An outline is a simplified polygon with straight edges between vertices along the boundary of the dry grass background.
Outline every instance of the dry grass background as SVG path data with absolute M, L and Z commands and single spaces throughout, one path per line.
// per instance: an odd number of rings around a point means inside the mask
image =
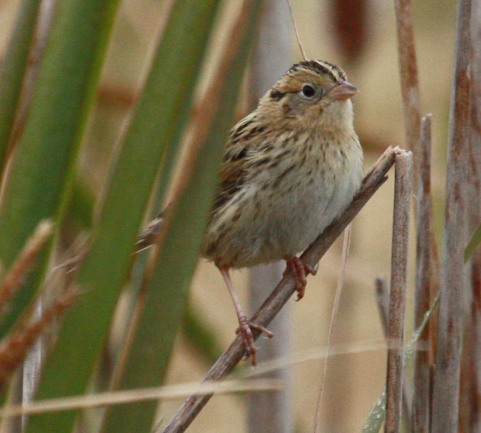
M 364 52 L 355 64 L 346 63 L 337 46 L 326 0 L 292 0 L 294 14 L 306 51 L 310 57 L 329 60 L 342 65 L 361 92 L 356 98 L 356 125 L 366 152 L 365 167 L 370 166 L 384 148 L 390 145 L 405 145 L 398 71 L 393 5 L 391 1 L 371 0 L 368 35 Z M 382 340 L 383 336 L 375 301 L 374 278 L 389 273 L 393 186 L 391 179 L 375 196 L 355 220 L 346 281 L 332 344 L 350 344 L 353 348 L 368 340 Z M 436 210 L 441 208 L 447 135 L 447 122 L 453 57 L 454 5 L 451 1 L 417 0 L 413 4 L 423 112 L 433 112 L 433 190 Z M 385 380 L 385 352 L 380 350 L 336 356 L 330 364 L 325 391 L 322 432 L 359 432 L 369 410 L 381 391 Z M 134 96 L 162 14 L 162 8 L 157 0 L 125 0 L 120 17 L 123 23 L 114 38 L 114 47 L 102 81 L 104 90 L 129 97 Z M 295 353 L 321 347 L 326 343 L 331 308 L 340 261 L 340 241 L 322 260 L 318 276 L 310 278 L 305 298 L 302 302 L 288 305 L 292 312 L 292 349 Z M 236 324 L 234 312 L 220 276 L 211 264 L 201 262 L 192 285 L 191 303 L 207 326 L 215 331 L 222 348 L 231 341 Z M 91 130 L 89 153 L 85 155 L 84 169 L 93 186 L 100 187 L 105 177 L 105 164 L 118 136 L 118 129 L 127 112 L 125 103 L 112 103 L 108 96 L 101 100 Z M 299 431 L 311 431 L 323 362 L 315 360 L 293 365 L 294 412 Z M 192 426 L 192 432 L 245 432 L 244 405 L 242 397 L 222 395 L 213 399 Z M 179 336 L 167 383 L 179 383 L 198 380 L 208 367 L 189 346 L 183 337 Z M 0 4 L 0 55 L 3 54 L 18 0 L 3 0 Z M 177 409 L 179 401 L 162 404 L 160 415 L 166 420 Z M 247 271 L 234 272 L 234 282 L 243 295 L 247 277 Z M 231 18 L 238 2 L 230 0 L 225 12 L 226 22 Z M 413 271 L 409 278 L 408 305 L 412 306 L 413 293 Z M 301 59 L 293 40 L 291 57 L 293 62 Z M 412 327 L 412 307 L 408 311 L 407 324 Z M 435 220 L 441 221 L 443 213 L 436 211 Z M 249 362 L 241 366 L 250 371 Z M 413 270 L 413 254 L 409 264 Z M 258 345 L 262 352 L 262 339 Z

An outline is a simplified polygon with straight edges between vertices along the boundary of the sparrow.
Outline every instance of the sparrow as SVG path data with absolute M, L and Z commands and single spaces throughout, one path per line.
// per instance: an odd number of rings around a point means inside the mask
M 202 254 L 219 269 L 235 306 L 241 335 L 252 364 L 256 365 L 256 349 L 251 327 L 272 336 L 267 329 L 249 321 L 243 311 L 230 277 L 230 270 L 278 261 L 282 259 L 286 261 L 286 272 L 292 273 L 296 279 L 297 299 L 304 297 L 307 274 L 315 274 L 315 270 L 296 255 L 306 249 L 331 222 L 346 209 L 361 185 L 363 152 L 353 124 L 353 105 L 351 99 L 359 90 L 347 80 L 346 73 L 339 67 L 326 61 L 306 60 L 292 66 L 260 100 L 257 108 L 234 126 L 229 135 L 224 152 L 217 191 L 206 232 Z M 151 242 L 160 228 L 162 217 L 160 215 L 139 238 L 140 249 Z

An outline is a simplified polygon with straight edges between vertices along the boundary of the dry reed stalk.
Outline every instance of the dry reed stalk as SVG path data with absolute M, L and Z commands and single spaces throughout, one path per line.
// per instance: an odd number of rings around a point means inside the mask
M 376 278 L 375 283 L 376 295 L 376 299 L 384 334 L 387 340 L 388 336 L 389 299 L 389 287 L 385 278 L 381 277 L 382 278 Z M 412 414 L 411 407 L 412 407 L 413 395 L 412 391 L 409 387 L 409 384 L 405 381 L 402 382 L 402 406 L 403 422 L 407 432 L 413 432 Z
M 21 405 L 9 405 L 0 409 L 0 417 L 13 417 L 21 415 L 31 415 L 106 406 L 111 406 L 153 400 L 171 400 L 185 397 L 193 392 L 204 393 L 210 393 L 214 392 L 222 394 L 247 392 L 280 391 L 282 386 L 277 379 L 248 379 L 227 381 L 222 383 L 213 383 L 201 385 L 192 383 L 126 390 L 49 399 L 31 402 Z
M 415 190 L 418 184 L 419 162 L 419 144 L 420 118 L 420 95 L 418 79 L 418 75 L 411 8 L 411 0 L 394 0 L 397 36 L 398 57 L 403 105 L 404 119 L 407 141 L 409 148 L 414 154 L 414 175 L 413 180 Z
M 24 247 L 17 257 L 10 269 L 5 276 L 0 286 L 0 312 L 4 309 L 17 290 L 22 285 L 27 273 L 31 271 L 35 260 L 51 234 L 53 229 L 53 223 L 47 220 L 39 221 L 36 229 L 27 241 Z
M 470 295 L 465 310 L 466 327 L 462 369 L 461 374 L 460 416 L 460 430 L 464 433 L 477 433 L 481 431 L 481 249 L 478 245 L 472 254 L 470 261 Z M 469 239 L 481 224 L 481 208 L 478 201 L 481 196 L 481 2 L 476 2 L 472 4 L 471 35 L 472 62 L 471 67 L 471 104 L 470 147 L 468 168 L 469 172 L 467 212 L 467 234 Z
M 385 433 L 399 433 L 401 424 L 403 377 L 404 320 L 406 303 L 406 284 L 407 272 L 409 221 L 412 181 L 412 152 L 406 152 L 396 158 L 395 169 L 395 184 L 391 267 L 390 297 L 388 323 L 388 353 L 387 368 Z
M 399 155 L 406 152 L 398 148 L 389 147 L 365 176 L 361 187 L 346 211 L 327 228 L 301 256 L 303 261 L 312 266 L 316 266 L 320 259 L 375 192 L 387 179 L 386 174 Z M 287 302 L 295 291 L 295 279 L 288 273 L 280 282 L 256 313 L 250 320 L 262 326 L 267 326 Z M 194 394 L 186 400 L 164 429 L 155 431 L 165 433 L 180 433 L 185 431 L 212 396 L 212 394 L 200 396 Z M 239 335 L 218 359 L 203 379 L 202 383 L 221 380 L 241 361 L 245 354 L 245 347 Z M 258 331 L 253 330 L 255 340 L 259 335 Z
M 434 271 L 431 267 L 432 257 L 432 251 L 431 247 L 433 240 L 431 186 L 431 115 L 423 117 L 421 121 L 419 180 L 417 194 L 417 211 L 416 228 L 417 232 L 416 247 L 416 274 L 415 297 L 415 318 L 414 325 L 416 330 L 420 325 L 425 314 L 429 309 L 432 301 L 431 290 L 431 283 Z M 428 324 L 424 330 L 417 344 L 418 348 L 415 353 L 414 370 L 414 382 L 413 423 L 415 432 L 424 433 L 429 433 L 430 423 L 431 367 L 433 363 L 431 347 L 430 324 Z
M 465 387 L 463 391 L 460 407 L 462 411 L 460 415 L 461 424 L 460 429 L 464 433 L 477 433 L 481 431 L 481 249 L 478 248 L 474 253 L 471 260 L 471 277 L 472 297 L 471 308 L 469 312 L 470 318 L 470 329 L 468 329 L 466 337 L 466 352 L 467 362 L 464 367 L 462 377 Z
M 466 219 L 466 181 L 469 134 L 469 104 L 470 82 L 469 76 L 471 0 L 459 0 L 457 7 L 456 42 L 455 49 L 455 65 L 449 126 L 450 131 L 449 136 L 446 191 L 445 228 L 442 259 L 437 351 L 433 398 L 432 433 L 453 433 L 458 431 L 462 324 L 463 316 L 463 300 L 465 291 L 464 276 L 464 258 Z
M 0 344 L 0 388 L 23 361 L 28 351 L 37 340 L 40 335 L 47 329 L 54 319 L 58 318 L 73 304 L 77 297 L 78 291 L 75 286 L 71 286 L 67 291 L 54 301 L 50 307 L 44 311 L 38 319 L 30 323 L 22 325 L 16 330 Z
M 460 430 L 464 433 L 478 433 L 481 428 L 481 250 L 478 245 L 471 256 L 469 278 L 470 292 L 465 307 L 466 319 L 461 371 L 460 406 Z M 468 216 L 470 220 L 468 224 L 468 235 L 471 235 L 473 230 L 481 219 L 481 210 L 479 206 L 479 197 L 481 197 L 481 139 L 471 143 L 470 162 L 469 203 Z
M 336 319 L 338 315 L 343 288 L 344 286 L 345 276 L 350 245 L 351 231 L 352 226 L 348 225 L 344 232 L 341 260 L 334 299 L 331 310 L 331 317 L 329 323 L 329 328 L 326 346 L 326 355 L 323 367 L 319 392 L 314 420 L 314 433 L 321 433 L 321 410 L 325 388 L 330 357 L 330 352 Z

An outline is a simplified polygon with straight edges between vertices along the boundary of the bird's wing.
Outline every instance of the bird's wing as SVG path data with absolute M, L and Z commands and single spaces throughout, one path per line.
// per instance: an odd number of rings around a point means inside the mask
M 256 139 L 263 131 L 262 127 L 257 126 L 256 115 L 255 111 L 240 121 L 232 130 L 224 153 L 219 181 L 219 191 L 216 197 L 213 210 L 214 212 L 225 204 L 241 187 L 244 184 L 248 167 L 251 161 L 252 152 L 255 152 L 260 140 Z

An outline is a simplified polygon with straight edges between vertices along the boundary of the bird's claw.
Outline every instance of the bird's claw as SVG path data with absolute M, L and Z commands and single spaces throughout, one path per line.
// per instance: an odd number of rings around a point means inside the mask
M 254 338 L 252 331 L 254 329 L 261 333 L 267 334 L 268 338 L 273 338 L 273 333 L 266 328 L 261 325 L 248 321 L 246 317 L 244 316 L 239 318 L 239 326 L 236 330 L 236 334 L 240 334 L 242 338 L 245 347 L 246 353 L 246 358 L 251 357 L 251 362 L 252 366 L 257 366 L 257 349 L 255 345 Z
M 317 266 L 313 267 L 306 263 L 302 261 L 299 257 L 295 256 L 286 256 L 284 258 L 286 262 L 286 272 L 290 272 L 294 276 L 296 280 L 297 301 L 301 300 L 304 296 L 307 283 L 306 277 L 310 274 L 315 275 L 317 272 Z

